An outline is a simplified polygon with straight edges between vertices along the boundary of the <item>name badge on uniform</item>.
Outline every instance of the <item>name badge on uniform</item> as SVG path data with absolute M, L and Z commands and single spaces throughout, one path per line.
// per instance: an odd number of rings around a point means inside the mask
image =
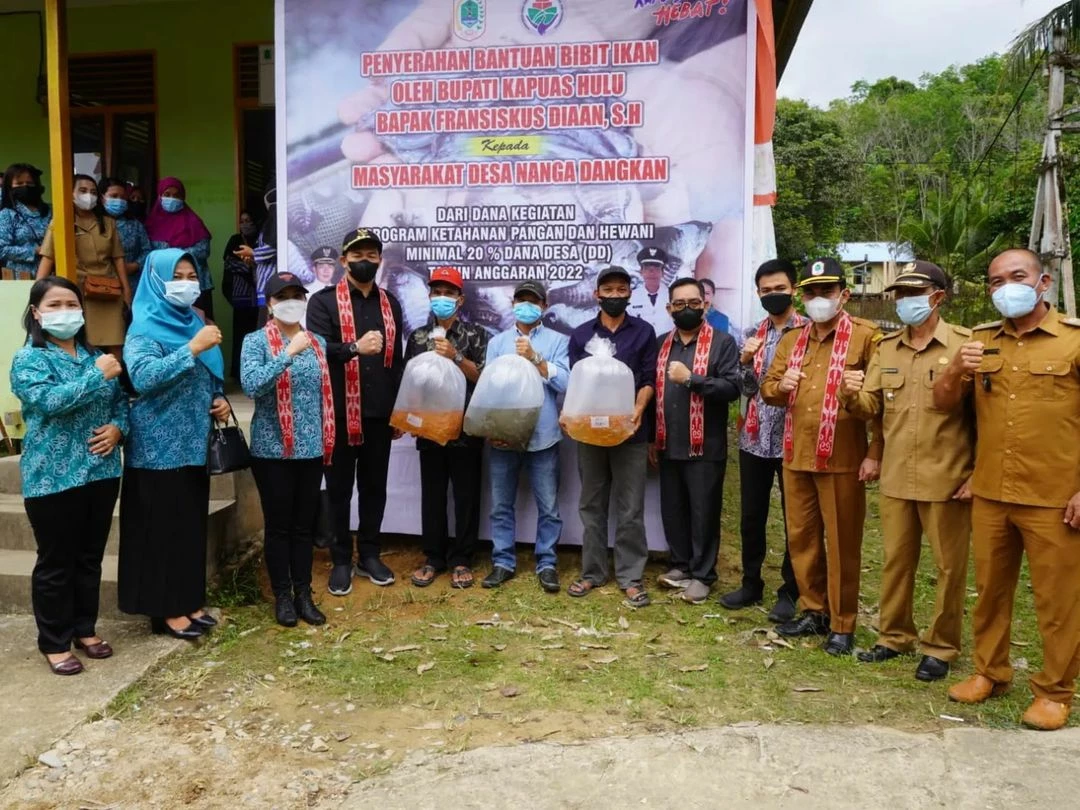
M 896 368 L 882 368 L 880 373 L 889 374 L 898 374 L 900 369 Z

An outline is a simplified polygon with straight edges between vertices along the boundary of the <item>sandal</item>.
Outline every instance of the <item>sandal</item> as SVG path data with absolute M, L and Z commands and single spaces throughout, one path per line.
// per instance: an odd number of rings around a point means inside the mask
M 430 564 L 425 564 L 415 571 L 411 577 L 412 584 L 417 587 L 426 587 L 432 584 L 437 576 L 440 572 L 436 567 Z
M 583 597 L 589 594 L 596 586 L 592 581 L 585 579 L 578 579 L 568 587 L 567 592 L 571 597 Z
M 635 609 L 644 607 L 651 604 L 651 599 L 643 586 L 629 586 L 625 591 L 626 598 L 623 603 L 628 607 Z
M 474 578 L 472 569 L 464 565 L 458 565 L 453 568 L 451 579 L 452 588 L 465 589 L 472 587 L 474 583 Z

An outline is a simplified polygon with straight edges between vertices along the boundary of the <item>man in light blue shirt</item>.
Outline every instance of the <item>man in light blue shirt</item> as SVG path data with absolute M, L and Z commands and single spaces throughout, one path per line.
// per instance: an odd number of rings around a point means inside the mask
M 544 382 L 545 397 L 537 425 L 526 451 L 517 451 L 492 440 L 489 476 L 492 488 L 493 570 L 482 582 L 484 588 L 495 588 L 514 577 L 516 568 L 515 537 L 515 509 L 519 472 L 523 466 L 527 469 L 538 512 L 535 552 L 537 575 L 542 588 L 551 594 L 561 591 L 556 566 L 555 548 L 563 525 L 558 509 L 559 447 L 561 432 L 558 422 L 557 396 L 566 390 L 569 377 L 568 338 L 543 326 L 541 320 L 547 301 L 546 288 L 538 281 L 524 281 L 515 288 L 513 299 L 516 327 L 493 337 L 487 347 L 486 364 L 503 355 L 518 354 L 535 364 Z

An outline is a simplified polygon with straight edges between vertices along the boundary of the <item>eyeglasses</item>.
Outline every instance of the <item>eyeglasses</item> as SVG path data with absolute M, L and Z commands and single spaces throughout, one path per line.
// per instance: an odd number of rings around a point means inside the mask
M 678 312 L 688 308 L 695 310 L 699 310 L 704 308 L 704 301 L 701 299 L 692 299 L 688 300 L 671 301 L 670 305 L 673 311 Z

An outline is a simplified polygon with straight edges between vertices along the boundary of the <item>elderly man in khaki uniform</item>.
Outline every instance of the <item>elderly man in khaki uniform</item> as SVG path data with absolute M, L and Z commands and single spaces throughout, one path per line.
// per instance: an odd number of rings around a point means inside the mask
M 921 641 L 922 657 L 914 676 L 923 682 L 944 679 L 960 651 L 971 527 L 969 479 L 974 463 L 974 431 L 969 407 L 943 412 L 933 408 L 933 383 L 972 334 L 970 329 L 946 323 L 939 314 L 949 285 L 945 273 L 933 263 L 920 261 L 907 265 L 887 290 L 895 293 L 897 315 L 906 328 L 884 336 L 866 372 L 846 371 L 841 397 L 849 411 L 863 419 L 882 418 L 885 443 L 880 482 L 880 511 L 884 544 L 878 641 L 873 648 L 856 656 L 864 663 L 879 663 L 913 651 L 918 641 L 913 615 L 913 593 L 923 534 L 927 536 L 938 571 L 934 615 Z M 970 397 L 970 383 L 963 390 Z
M 810 323 L 783 335 L 761 388 L 762 399 L 769 405 L 786 407 L 783 476 L 786 505 L 785 514 L 791 559 L 799 590 L 802 615 L 776 626 L 777 633 L 788 637 L 829 634 L 823 647 L 830 656 L 848 655 L 854 650 L 854 634 L 858 610 L 862 536 L 865 513 L 865 481 L 877 479 L 880 471 L 881 444 L 879 432 L 872 447 L 868 447 L 867 424 L 853 415 L 839 401 L 844 371 L 866 370 L 881 334 L 873 323 L 848 315 L 842 308 L 849 298 L 842 267 L 833 259 L 819 259 L 806 264 L 798 284 Z
M 1024 552 L 1027 556 L 1039 630 L 1043 641 L 1043 668 L 1029 679 L 1035 698 L 1021 719 L 1025 725 L 1046 731 L 1060 728 L 1067 723 L 1080 664 L 1080 415 L 1080 320 L 1062 317 L 1043 297 L 1052 284 L 1037 255 L 1028 250 L 1009 250 L 996 257 L 988 269 L 991 298 L 1005 320 L 976 327 L 972 341 L 965 344 L 934 385 L 935 406 L 946 411 L 962 406 L 965 386 L 973 382 L 978 439 L 973 480 L 973 542 L 978 597 L 973 618 L 976 674 L 949 689 L 950 700 L 975 704 L 1007 691 L 1013 675 L 1009 652 L 1014 597 Z

